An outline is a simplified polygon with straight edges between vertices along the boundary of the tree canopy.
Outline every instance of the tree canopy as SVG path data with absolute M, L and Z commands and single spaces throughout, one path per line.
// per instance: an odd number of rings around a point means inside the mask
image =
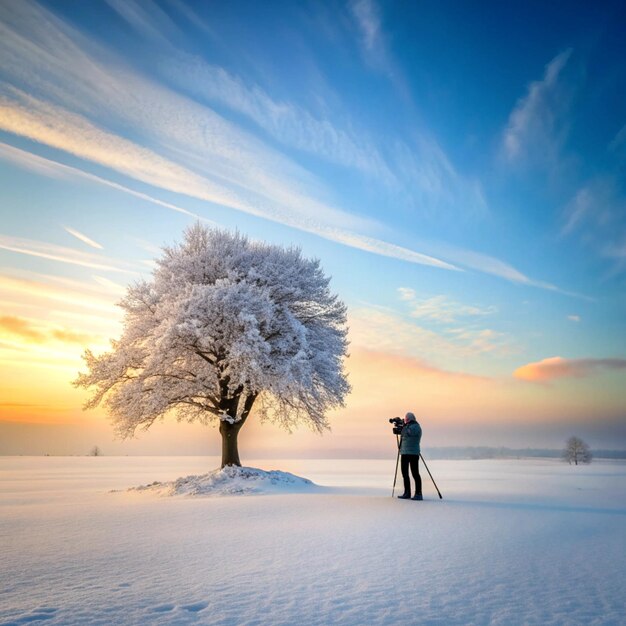
M 568 439 L 563 454 L 563 459 L 571 464 L 573 462 L 576 466 L 580 463 L 584 463 L 586 464 L 591 463 L 592 458 L 592 454 L 588 445 L 588 444 L 578 437 L 573 436 Z
M 350 388 L 342 367 L 347 348 L 346 307 L 329 289 L 329 278 L 325 276 L 318 261 L 304 258 L 298 248 L 285 248 L 251 240 L 244 236 L 195 224 L 185 232 L 182 243 L 165 248 L 151 279 L 132 284 L 119 304 L 125 313 L 122 337 L 111 341 L 111 350 L 98 356 L 87 350 L 84 355 L 87 371 L 79 375 L 74 384 L 94 390 L 86 409 L 103 403 L 121 436 L 132 436 L 138 427 L 148 428 L 157 420 L 173 413 L 179 420 L 208 422 L 218 420 L 223 439 L 222 464 L 239 464 L 237 434 L 253 407 L 261 419 L 272 419 L 288 429 L 301 421 L 320 432 L 328 428 L 327 411 L 342 406 Z

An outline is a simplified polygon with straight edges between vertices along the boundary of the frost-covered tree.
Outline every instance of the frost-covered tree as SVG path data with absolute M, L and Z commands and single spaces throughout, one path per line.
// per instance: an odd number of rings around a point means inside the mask
M 576 466 L 579 462 L 587 464 L 592 462 L 592 454 L 587 443 L 577 437 L 573 436 L 568 439 L 562 455 L 564 460 L 571 464 L 573 461 Z
M 208 423 L 217 420 L 222 438 L 222 465 L 240 465 L 237 438 L 253 407 L 262 420 L 270 419 L 289 429 L 300 421 L 321 432 L 328 427 L 326 412 L 342 405 L 350 388 L 342 367 L 347 348 L 346 307 L 329 289 L 329 278 L 325 276 L 318 261 L 303 258 L 299 249 L 279 247 L 249 240 L 241 235 L 195 225 L 185 232 L 183 243 L 165 248 L 151 279 L 131 285 L 119 304 L 125 313 L 122 337 L 111 341 L 112 350 L 96 357 L 89 349 L 84 354 L 88 372 L 79 374 L 74 384 L 94 391 L 85 408 L 93 408 L 103 402 L 122 438 L 132 436 L 138 427 L 146 429 L 170 413 L 180 421 Z

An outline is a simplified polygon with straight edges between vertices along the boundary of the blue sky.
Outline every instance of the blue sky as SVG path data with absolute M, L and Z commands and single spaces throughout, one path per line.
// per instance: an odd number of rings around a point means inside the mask
M 87 318 L 85 310 L 107 311 L 129 281 L 150 272 L 150 260 L 196 218 L 280 244 L 301 246 L 307 255 L 319 257 L 349 309 L 355 368 L 375 370 L 385 358 L 408 359 L 414 375 L 401 402 L 419 405 L 420 375 L 437 375 L 441 393 L 429 397 L 423 409 L 437 415 L 441 446 L 459 425 L 472 434 L 457 443 L 480 443 L 497 431 L 491 443 L 537 445 L 543 428 L 557 441 L 577 428 L 602 445 L 626 443 L 624 380 L 626 369 L 625 313 L 626 233 L 626 42 L 623 36 L 625 3 L 551 5 L 483 3 L 479 9 L 458 3 L 382 3 L 371 0 L 317 3 L 195 3 L 179 1 L 38 2 L 0 2 L 0 264 L 3 331 L 0 367 L 18 369 L 23 382 L 61 359 L 59 382 L 80 366 L 81 341 L 61 342 L 58 334 L 76 327 L 96 345 L 119 328 L 115 313 Z M 497 385 L 497 401 L 483 417 L 479 391 L 464 387 L 468 412 L 448 402 L 462 376 Z M 81 400 L 72 389 L 52 406 L 41 400 L 37 421 L 50 421 L 47 411 L 74 413 Z M 0 390 L 10 406 L 21 404 L 18 378 Z M 344 421 L 356 414 L 366 391 L 357 387 Z M 28 411 L 7 410 L 3 420 L 28 422 Z M 80 303 L 80 292 L 98 300 Z

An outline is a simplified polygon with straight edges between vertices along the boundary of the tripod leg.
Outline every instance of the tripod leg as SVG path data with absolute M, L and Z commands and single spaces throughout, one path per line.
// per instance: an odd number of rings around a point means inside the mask
M 399 461 L 400 451 L 400 445 L 398 441 L 398 448 L 396 465 L 392 490 L 392 498 L 394 495 L 397 478 L 397 474 Z
M 420 452 L 420 457 L 433 483 L 438 494 L 440 499 L 442 499 L 442 495 L 439 490 L 426 463 L 423 457 Z

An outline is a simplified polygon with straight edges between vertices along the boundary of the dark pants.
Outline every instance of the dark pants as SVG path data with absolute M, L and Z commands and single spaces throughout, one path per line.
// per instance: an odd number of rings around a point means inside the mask
M 409 474 L 409 466 L 415 482 L 415 495 L 422 495 L 422 484 L 421 477 L 419 473 L 419 462 L 420 456 L 412 454 L 401 454 L 401 468 L 404 484 L 404 493 L 410 496 L 411 488 Z

